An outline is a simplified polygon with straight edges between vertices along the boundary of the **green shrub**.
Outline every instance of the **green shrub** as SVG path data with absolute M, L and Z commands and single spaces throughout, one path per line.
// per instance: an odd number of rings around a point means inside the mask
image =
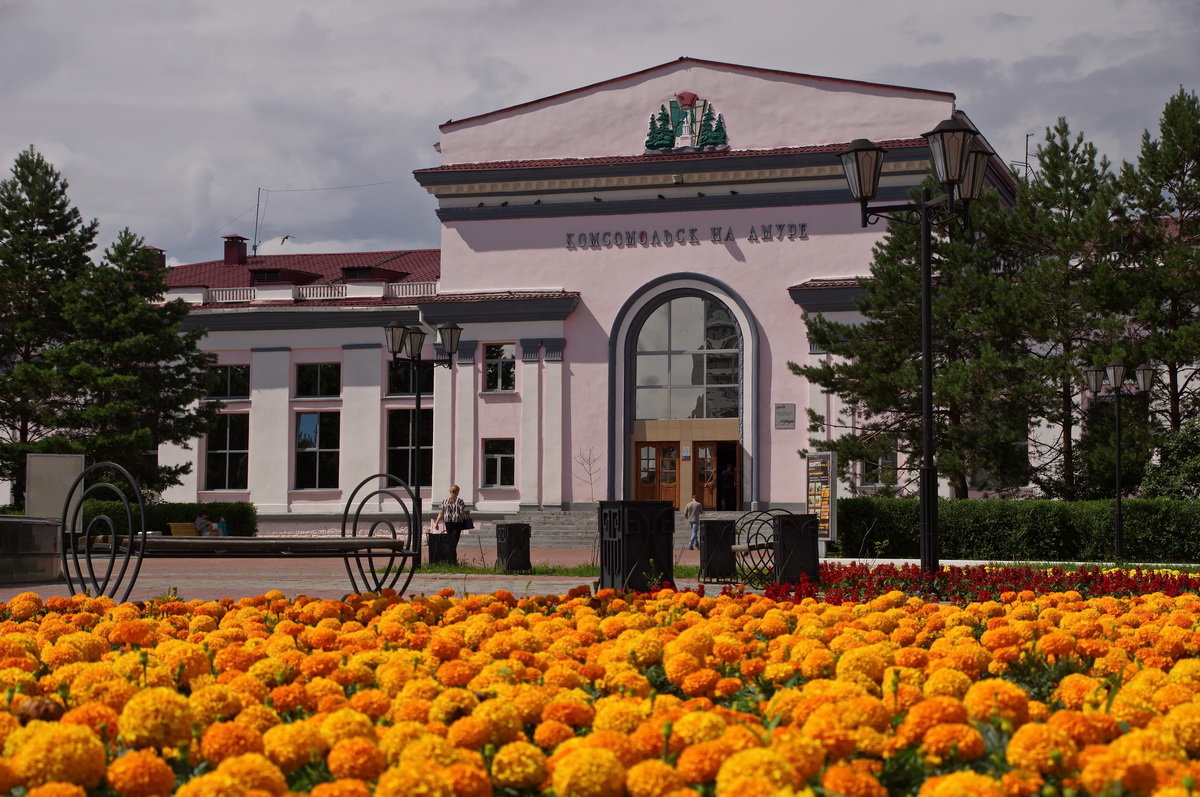
M 992 500 L 943 500 L 939 502 L 939 558 L 991 561 L 1112 561 L 1114 557 L 1114 501 Z M 919 558 L 919 502 L 914 498 L 886 498 L 864 497 L 838 500 L 838 551 L 845 558 Z M 1200 563 L 1200 501 L 1161 499 L 1126 499 L 1122 503 L 1125 558 L 1131 562 Z
M 257 512 L 254 504 L 246 502 L 174 503 L 170 502 L 146 503 L 146 529 L 168 532 L 170 522 L 193 523 L 201 510 L 206 511 L 213 522 L 221 517 L 225 518 L 229 536 L 255 536 L 257 532 Z M 126 531 L 125 511 L 121 502 L 90 500 L 84 504 L 84 523 L 89 522 L 95 516 L 106 515 L 112 519 L 117 532 L 122 533 Z

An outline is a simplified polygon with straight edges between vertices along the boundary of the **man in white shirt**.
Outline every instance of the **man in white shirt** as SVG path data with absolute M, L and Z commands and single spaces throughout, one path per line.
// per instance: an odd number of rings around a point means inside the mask
M 683 511 L 684 517 L 689 521 L 691 529 L 691 535 L 687 550 L 695 550 L 698 545 L 698 535 L 699 523 L 703 510 L 702 504 L 698 501 L 696 496 L 693 496 L 691 502 L 686 505 Z

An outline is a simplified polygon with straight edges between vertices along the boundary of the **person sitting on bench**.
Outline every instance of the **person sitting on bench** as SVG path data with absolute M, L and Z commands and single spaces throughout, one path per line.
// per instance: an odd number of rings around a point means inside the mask
M 216 526 L 209 520 L 207 511 L 201 510 L 198 515 L 195 521 L 195 525 L 197 532 L 200 536 L 220 536 L 220 532 Z

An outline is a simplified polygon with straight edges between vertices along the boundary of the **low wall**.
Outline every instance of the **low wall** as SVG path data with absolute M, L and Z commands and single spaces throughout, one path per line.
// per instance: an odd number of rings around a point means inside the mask
M 60 520 L 56 518 L 0 515 L 0 584 L 58 581 L 61 577 L 61 549 Z

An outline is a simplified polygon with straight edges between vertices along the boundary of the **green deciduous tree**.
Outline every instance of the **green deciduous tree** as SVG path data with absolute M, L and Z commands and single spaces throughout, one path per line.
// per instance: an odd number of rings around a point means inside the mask
M 184 443 L 204 432 L 217 407 L 202 401 L 210 357 L 196 350 L 200 332 L 183 333 L 179 324 L 188 311 L 183 301 L 161 302 L 167 286 L 156 256 L 142 248 L 142 240 L 125 229 L 98 264 L 90 259 L 98 225 L 84 222 L 78 210 L 69 204 L 66 180 L 32 148 L 18 155 L 10 178 L 0 183 L 0 478 L 12 479 L 16 503 L 23 502 L 25 455 L 31 452 L 83 453 L 93 460 L 111 459 L 122 463 L 151 490 L 177 482 L 185 467 L 158 468 L 147 455 L 160 443 Z

